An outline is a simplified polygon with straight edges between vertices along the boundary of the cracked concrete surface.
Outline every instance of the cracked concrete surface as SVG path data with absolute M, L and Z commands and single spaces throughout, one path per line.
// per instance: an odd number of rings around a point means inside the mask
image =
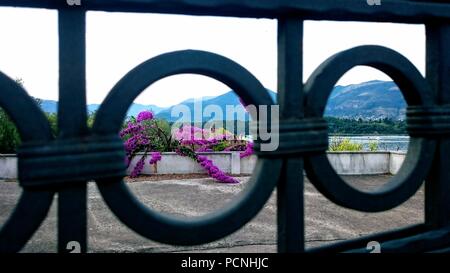
M 275 192 L 260 213 L 240 230 L 220 240 L 204 245 L 187 247 L 171 246 L 151 241 L 135 233 L 119 221 L 106 206 L 94 183 L 90 183 L 88 197 L 88 228 L 90 252 L 276 252 L 276 196 Z M 390 211 L 379 213 L 364 213 L 342 208 L 330 202 L 324 197 L 307 181 L 305 185 L 305 235 L 307 248 L 358 237 L 377 232 L 408 225 L 423 222 L 423 188 L 404 204 Z M 219 184 L 208 178 L 183 180 L 171 180 L 128 183 L 129 187 L 144 204 L 158 211 L 170 214 L 191 217 L 203 215 L 218 209 L 235 198 L 246 185 L 249 177 L 238 177 L 242 184 L 236 185 Z M 56 206 L 54 202 L 47 218 L 22 251 L 27 252 L 56 252 Z M 0 182 L 0 223 L 4 223 L 20 196 L 21 189 L 16 182 Z M 363 190 L 371 190 L 383 184 L 391 176 L 348 176 L 344 178 L 351 184 Z

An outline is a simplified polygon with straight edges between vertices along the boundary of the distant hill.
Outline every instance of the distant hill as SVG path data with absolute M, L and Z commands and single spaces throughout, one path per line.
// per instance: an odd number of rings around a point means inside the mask
M 350 119 L 376 120 L 388 118 L 394 120 L 404 120 L 406 104 L 397 86 L 392 81 L 372 81 L 345 86 L 336 86 L 329 99 L 325 112 L 325 116 Z M 232 90 L 226 93 L 215 97 L 203 97 L 199 99 L 190 98 L 176 105 L 164 108 L 154 105 L 133 104 L 130 108 L 128 115 L 135 116 L 141 111 L 150 109 L 155 113 L 158 118 L 162 118 L 172 122 L 178 120 L 180 116 L 171 116 L 175 106 L 185 105 L 185 109 L 189 109 L 194 117 L 194 122 L 199 122 L 208 120 L 212 117 L 203 117 L 200 115 L 195 116 L 194 111 L 194 103 L 201 101 L 203 112 L 210 106 L 219 107 L 225 115 L 227 105 L 233 106 L 240 111 L 244 111 L 239 99 Z M 52 113 L 56 112 L 58 102 L 49 100 L 42 100 L 42 107 L 44 111 Z M 224 119 L 232 120 L 232 119 L 248 121 L 248 113 L 242 117 L 221 117 Z M 87 109 L 92 112 L 98 109 L 99 104 L 90 104 Z M 268 91 L 272 98 L 276 101 L 276 93 L 269 90 Z M 189 122 L 188 117 L 184 117 L 181 122 Z
M 329 99 L 325 112 L 325 116 L 353 119 L 359 119 L 374 120 L 387 118 L 395 120 L 403 120 L 405 117 L 406 107 L 406 103 L 400 91 L 394 82 L 377 81 L 368 82 L 346 86 L 336 86 Z
M 325 116 L 349 119 L 377 120 L 386 118 L 394 120 L 404 120 L 406 110 L 406 103 L 400 91 L 394 82 L 380 81 L 372 81 L 348 86 L 336 86 L 329 98 L 325 112 Z M 233 91 L 231 91 L 220 96 L 202 101 L 203 109 L 210 105 L 217 105 L 225 112 L 226 105 L 230 105 L 240 107 L 240 101 Z M 172 117 L 171 113 L 173 106 L 159 112 L 157 117 L 173 121 L 177 120 L 178 116 Z M 193 113 L 194 109 L 194 105 L 192 101 L 180 103 L 186 106 Z M 270 95 L 276 100 L 276 92 L 269 91 Z M 200 122 L 197 117 L 193 122 Z M 247 114 L 245 120 L 249 119 Z M 204 119 L 209 119 L 209 117 L 204 117 Z
M 232 90 L 220 96 L 209 98 L 204 98 L 197 100 L 190 99 L 177 105 L 172 106 L 161 111 L 156 115 L 159 118 L 165 119 L 172 122 L 176 121 L 187 122 L 191 121 L 188 116 L 180 115 L 176 116 L 179 110 L 179 108 L 173 109 L 181 105 L 186 106 L 189 110 L 195 122 L 199 122 L 206 121 L 212 118 L 216 119 L 218 117 L 204 117 L 199 113 L 196 117 L 195 113 L 196 109 L 195 105 L 196 101 L 201 104 L 202 110 L 200 107 L 196 108 L 204 111 L 212 106 L 220 108 L 225 116 L 221 118 L 224 120 L 242 120 L 246 121 L 249 120 L 249 115 L 248 115 L 240 102 L 239 97 Z M 226 116 L 227 110 L 227 106 L 231 106 L 236 109 L 237 114 L 233 117 Z M 269 93 L 274 100 L 276 100 L 276 93 L 272 91 L 268 90 Z M 175 116 L 172 116 L 172 111 L 175 110 L 174 114 Z M 213 111 L 214 111 L 214 108 L 209 108 Z
M 51 113 L 56 113 L 57 111 L 58 102 L 56 101 L 51 100 L 47 100 L 41 99 L 41 107 L 44 112 Z
M 129 116 L 137 116 L 138 113 L 144 110 L 151 110 L 156 114 L 160 112 L 160 111 L 165 108 L 154 105 L 145 105 L 133 103 L 129 110 L 127 114 Z M 41 108 L 46 112 L 49 113 L 56 113 L 57 111 L 58 103 L 57 101 L 49 100 L 42 100 Z M 100 105 L 98 104 L 89 104 L 87 107 L 88 111 L 91 112 L 97 111 Z

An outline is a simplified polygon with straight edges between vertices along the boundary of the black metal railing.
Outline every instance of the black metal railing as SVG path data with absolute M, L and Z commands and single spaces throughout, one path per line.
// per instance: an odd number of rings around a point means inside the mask
M 79 242 L 81 252 L 87 252 L 86 194 L 88 181 L 95 180 L 107 205 L 122 222 L 136 232 L 150 239 L 169 244 L 190 245 L 205 243 L 221 238 L 239 229 L 257 214 L 277 186 L 278 252 L 365 252 L 368 241 L 379 241 L 384 252 L 408 252 L 447 251 L 450 247 L 450 50 L 450 5 L 446 1 L 392 0 L 294 0 L 288 1 L 232 0 L 0 0 L 0 6 L 32 7 L 58 10 L 59 26 L 59 77 L 58 136 L 54 139 L 45 116 L 21 86 L 0 72 L 0 104 L 15 122 L 24 143 L 18 153 L 19 179 L 23 192 L 13 213 L 0 230 L 0 252 L 19 252 L 46 217 L 54 196 L 58 193 L 58 252 L 66 252 L 71 241 Z M 217 213 L 193 220 L 182 220 L 159 214 L 140 203 L 128 189 L 122 180 L 125 174 L 123 145 L 117 135 L 129 106 L 144 89 L 161 78 L 181 73 L 193 73 L 208 76 L 227 84 L 248 104 L 271 105 L 273 101 L 258 80 L 240 65 L 222 56 L 207 52 L 190 50 L 167 53 L 146 61 L 128 73 L 116 85 L 99 108 L 92 130 L 87 127 L 85 57 L 86 12 L 90 10 L 268 18 L 278 19 L 278 103 L 280 107 L 280 149 L 274 152 L 258 152 L 258 161 L 248 187 L 236 201 Z M 398 174 L 376 192 L 366 193 L 349 186 L 336 174 L 325 155 L 327 135 L 323 114 L 328 97 L 339 78 L 350 69 L 359 65 L 370 66 L 388 74 L 400 88 L 408 104 L 407 121 L 411 142 L 405 161 Z M 416 23 L 426 25 L 426 79 L 422 76 L 410 61 L 395 51 L 379 46 L 360 46 L 336 54 L 323 63 L 303 85 L 302 75 L 303 20 L 323 20 Z M 366 212 L 388 211 L 409 199 L 426 180 L 425 220 L 422 224 L 312 249 L 305 249 L 304 235 L 303 168 L 317 189 L 329 199 L 340 206 Z

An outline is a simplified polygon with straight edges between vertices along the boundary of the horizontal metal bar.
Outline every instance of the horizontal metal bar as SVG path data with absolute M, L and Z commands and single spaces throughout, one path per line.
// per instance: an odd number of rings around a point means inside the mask
M 434 250 L 427 252 L 430 253 L 450 253 L 450 247 L 448 248 L 446 248 Z
M 441 229 L 432 230 L 411 236 L 403 238 L 396 238 L 392 240 L 381 243 L 380 248 L 381 252 L 386 253 L 396 253 L 400 252 L 407 253 L 421 253 L 428 252 L 436 250 L 440 250 L 445 251 L 450 245 L 450 227 L 446 227 Z M 348 253 L 365 253 L 368 251 L 364 248 L 349 250 Z
M 372 241 L 382 242 L 399 238 L 407 237 L 422 233 L 428 230 L 426 224 L 417 224 L 393 230 L 391 230 L 354 239 L 318 247 L 312 248 L 307 249 L 306 253 L 332 253 L 349 251 L 355 249 L 365 249 L 368 243 Z
M 284 0 L 277 1 L 265 0 L 145 0 L 0 0 L 0 6 L 32 7 L 37 8 L 59 9 L 66 8 L 79 8 L 87 10 L 122 12 L 143 12 L 198 15 L 267 18 L 276 18 L 289 15 L 301 17 L 308 20 L 366 21 L 381 22 L 416 23 L 423 23 L 441 21 L 450 21 L 450 3 L 442 1 L 394 0 L 380 0 L 380 5 L 370 5 L 374 0 Z

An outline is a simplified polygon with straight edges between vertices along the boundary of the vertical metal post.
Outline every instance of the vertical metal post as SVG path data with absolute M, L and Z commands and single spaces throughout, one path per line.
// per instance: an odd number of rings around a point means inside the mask
M 88 133 L 86 121 L 87 117 L 86 104 L 85 63 L 85 11 L 74 7 L 69 7 L 66 9 L 59 10 L 59 98 L 58 115 L 59 139 L 81 138 Z M 59 191 L 58 200 L 58 252 L 64 252 L 79 251 L 86 252 L 87 248 L 87 222 L 86 218 L 87 202 L 87 186 L 85 181 L 81 181 L 75 185 L 66 187 Z
M 438 143 L 437 151 L 432 168 L 426 182 L 425 205 L 425 222 L 433 228 L 437 228 L 449 225 L 450 217 L 450 139 L 443 137 Z M 426 25 L 427 53 L 426 52 L 427 61 L 426 66 L 427 79 L 430 83 L 438 105 L 450 104 L 450 25 Z
M 303 116 L 303 94 L 302 71 L 302 50 L 303 22 L 296 18 L 282 18 L 278 20 L 278 102 L 280 106 L 280 119 L 301 119 Z M 283 166 L 281 175 L 277 190 L 277 203 L 278 211 L 277 215 L 278 229 L 278 252 L 304 252 L 304 229 L 303 162 L 303 158 L 289 158 L 283 160 Z

